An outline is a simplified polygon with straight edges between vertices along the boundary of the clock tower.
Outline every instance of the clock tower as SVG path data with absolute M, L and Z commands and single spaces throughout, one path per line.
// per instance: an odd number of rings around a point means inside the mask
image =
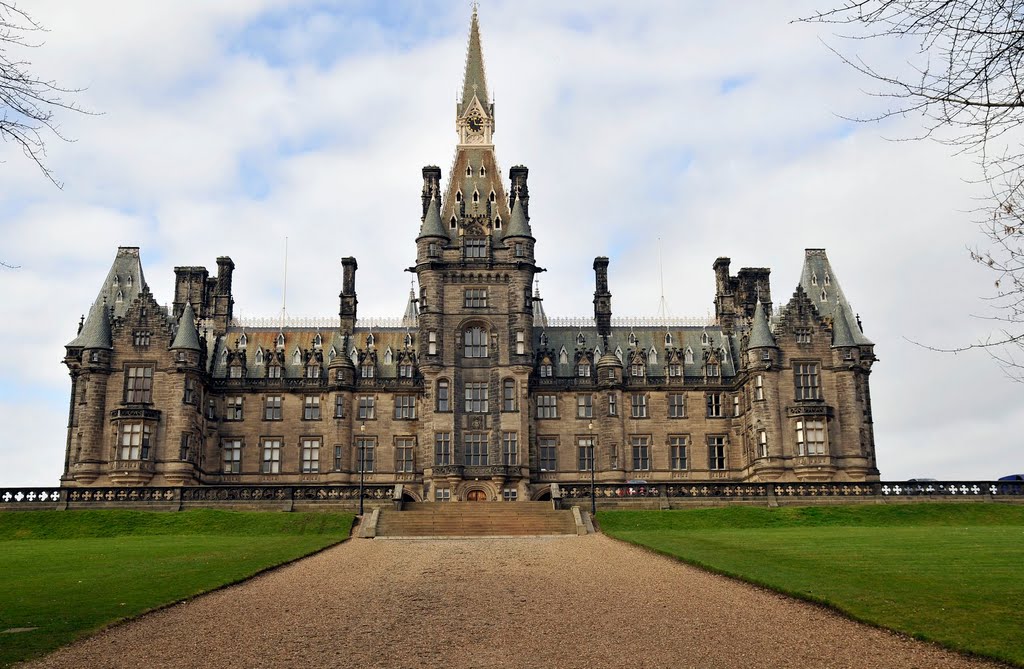
M 422 215 L 414 270 L 420 287 L 418 327 L 418 358 L 427 396 L 435 407 L 420 420 L 419 443 L 423 444 L 424 484 L 429 498 L 451 493 L 453 500 L 483 493 L 489 499 L 527 499 L 530 477 L 536 461 L 530 427 L 529 383 L 533 365 L 533 278 L 541 269 L 534 264 L 534 241 L 529 222 L 527 168 L 519 166 L 510 169 L 508 187 L 502 178 L 493 146 L 494 108 L 488 97 L 477 14 L 474 9 L 471 22 L 462 97 L 456 108 L 457 143 L 452 169 L 442 195 L 440 167 L 423 168 Z

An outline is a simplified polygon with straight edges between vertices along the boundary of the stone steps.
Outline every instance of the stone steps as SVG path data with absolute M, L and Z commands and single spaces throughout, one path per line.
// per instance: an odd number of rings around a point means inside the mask
M 553 510 L 550 503 L 505 503 L 408 503 L 402 511 L 381 510 L 376 528 L 376 537 L 460 537 L 562 535 L 575 535 L 577 530 L 572 510 Z

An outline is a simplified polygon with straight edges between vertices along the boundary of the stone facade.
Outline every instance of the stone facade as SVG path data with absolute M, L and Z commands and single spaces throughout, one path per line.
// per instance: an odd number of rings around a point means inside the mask
M 535 499 L 551 494 L 552 483 L 575 484 L 594 478 L 601 483 L 688 481 L 877 481 L 868 378 L 875 357 L 822 249 L 807 249 L 800 284 L 787 304 L 773 313 L 768 268 L 744 268 L 732 276 L 728 257 L 715 260 L 715 317 L 707 322 L 613 319 L 607 258 L 595 258 L 594 318 L 579 322 L 547 318 L 533 280 L 538 272 L 529 211 L 528 170 L 513 166 L 506 188 L 493 150 L 494 106 L 487 97 L 478 23 L 474 13 L 461 102 L 455 118 L 459 138 L 454 165 L 443 194 L 439 167 L 423 167 L 422 219 L 415 245 L 418 294 L 411 293 L 405 317 L 383 327 L 357 320 L 356 259 L 346 257 L 336 325 L 245 327 L 232 317 L 232 260 L 219 257 L 216 277 L 202 267 L 178 267 L 171 313 L 155 302 L 144 279 L 138 248 L 121 248 L 93 307 L 66 351 L 72 386 L 64 486 L 354 483 L 362 477 L 367 484 L 400 484 L 416 500 Z

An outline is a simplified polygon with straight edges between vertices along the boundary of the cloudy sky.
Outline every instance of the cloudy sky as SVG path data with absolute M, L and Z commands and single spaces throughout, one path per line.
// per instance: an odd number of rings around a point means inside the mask
M 486 0 L 480 10 L 487 75 L 497 109 L 496 147 L 504 171 L 518 163 L 530 167 L 532 221 L 548 315 L 584 315 L 592 312 L 592 258 L 608 254 L 616 315 L 655 315 L 659 302 L 658 248 L 663 249 L 666 298 L 672 315 L 705 315 L 713 309 L 713 260 L 728 255 L 734 266 L 770 266 L 775 303 L 787 301 L 798 281 L 804 248 L 823 246 L 880 359 L 871 375 L 878 463 L 884 477 L 987 478 L 1024 470 L 1022 390 L 985 353 L 940 354 L 917 346 L 959 347 L 987 337 L 993 276 L 970 262 L 966 248 L 983 242 L 968 211 L 976 205 L 970 162 L 933 143 L 887 141 L 916 133 L 918 118 L 863 125 L 842 119 L 875 114 L 884 102 L 863 94 L 871 86 L 829 52 L 821 40 L 849 49 L 826 28 L 790 22 L 828 1 L 662 2 Z M 22 5 L 49 29 L 44 46 L 27 54 L 37 75 L 84 89 L 77 100 L 100 116 L 62 116 L 62 131 L 75 142 L 49 141 L 48 163 L 65 186 L 58 191 L 10 145 L 0 145 L 0 258 L 21 268 L 0 271 L 0 485 L 53 485 L 62 471 L 70 381 L 61 359 L 120 245 L 140 245 L 147 281 L 159 302 L 171 302 L 174 265 L 214 265 L 218 254 L 234 258 L 236 314 L 250 316 L 280 313 L 284 237 L 289 239 L 288 312 L 293 315 L 336 315 L 341 256 L 356 255 L 361 316 L 402 314 L 419 222 L 420 167 L 436 163 L 447 174 L 455 145 L 454 102 L 460 88 L 471 4 L 430 1 L 181 0 L 166 2 L 36 0 Z M 906 66 L 907 45 L 854 44 L 871 63 L 896 72 Z

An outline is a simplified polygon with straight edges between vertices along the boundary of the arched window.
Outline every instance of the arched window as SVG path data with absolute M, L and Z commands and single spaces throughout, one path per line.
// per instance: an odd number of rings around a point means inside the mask
M 469 358 L 484 358 L 488 356 L 488 336 L 486 330 L 481 327 L 473 327 L 468 329 L 464 333 L 464 357 Z
M 673 339 L 671 333 L 666 333 L 665 338 L 665 343 L 666 347 L 669 347 L 673 345 Z
M 264 354 L 261 346 L 257 351 L 255 357 L 255 364 L 263 364 L 264 360 Z
M 461 190 L 456 192 L 456 200 L 457 202 L 461 202 L 462 200 L 462 195 Z
M 246 348 L 247 344 L 247 337 L 245 333 L 243 333 L 239 339 L 238 342 L 238 347 L 242 349 Z

